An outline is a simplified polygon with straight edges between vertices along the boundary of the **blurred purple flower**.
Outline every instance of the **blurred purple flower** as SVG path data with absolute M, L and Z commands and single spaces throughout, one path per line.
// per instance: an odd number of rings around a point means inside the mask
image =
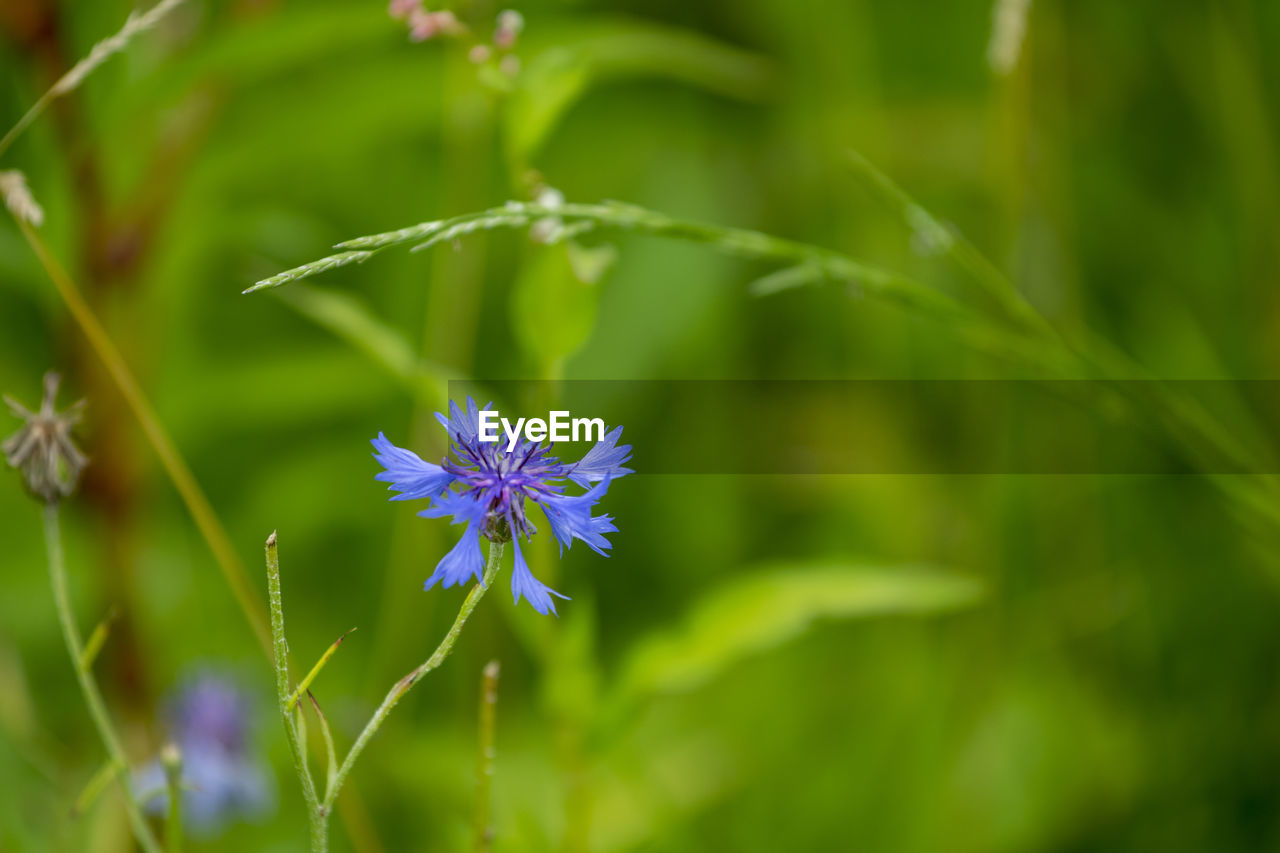
M 497 542 L 512 540 L 515 549 L 512 588 L 515 603 L 524 598 L 540 613 L 556 613 L 552 596 L 567 598 L 538 581 L 530 571 L 519 546 L 519 537 L 529 540 L 537 529 L 526 513 L 527 500 L 541 508 L 562 551 L 578 538 L 605 557 L 612 544 L 603 535 L 617 530 L 611 516 L 590 514 L 613 480 L 632 472 L 623 466 L 631 459 L 630 445 L 617 446 L 623 427 L 612 430 L 577 463 L 563 463 L 548 454 L 553 445 L 526 441 L 508 453 L 505 439 L 495 442 L 479 441 L 479 409 L 469 396 L 465 413 L 451 400 L 449 417 L 436 415 L 449 434 L 453 456 L 435 465 L 390 442 L 381 432 L 373 442 L 375 458 L 384 470 L 375 479 L 390 483 L 389 489 L 400 493 L 390 500 L 429 499 L 429 506 L 418 514 L 430 518 L 450 517 L 453 524 L 466 524 L 465 534 L 443 558 L 425 584 L 427 590 L 439 582 L 446 588 L 473 578 L 483 584 L 484 559 L 477 540 L 480 535 Z M 564 495 L 565 479 L 587 489 L 585 495 Z
M 187 681 L 167 705 L 166 718 L 169 737 L 181 756 L 181 780 L 184 818 L 195 834 L 212 835 L 230 821 L 264 817 L 275 808 L 275 782 L 265 765 L 250 750 L 251 704 L 248 696 L 228 678 L 203 671 Z M 135 771 L 133 785 L 151 814 L 164 814 L 168 809 L 168 797 L 163 766 L 158 759 Z

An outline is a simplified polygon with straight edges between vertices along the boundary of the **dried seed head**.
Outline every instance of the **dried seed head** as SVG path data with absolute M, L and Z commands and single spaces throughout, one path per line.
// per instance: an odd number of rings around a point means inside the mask
M 992 12 L 992 28 L 987 51 L 988 64 L 994 72 L 1003 76 L 1012 73 L 1018 63 L 1023 47 L 1031 4 L 1031 0 L 996 0 Z
M 33 196 L 26 182 L 25 174 L 17 170 L 0 170 L 0 196 L 11 213 L 19 219 L 37 227 L 43 225 L 44 211 Z
M 6 395 L 3 399 L 13 414 L 24 421 L 24 425 L 0 445 L 8 465 L 21 471 L 26 485 L 32 494 L 48 503 L 56 502 L 73 491 L 88 460 L 72 441 L 72 428 L 80 421 L 85 401 L 79 401 L 63 412 L 56 411 L 55 403 L 60 377 L 52 371 L 44 376 L 44 394 L 39 411 L 34 413 Z

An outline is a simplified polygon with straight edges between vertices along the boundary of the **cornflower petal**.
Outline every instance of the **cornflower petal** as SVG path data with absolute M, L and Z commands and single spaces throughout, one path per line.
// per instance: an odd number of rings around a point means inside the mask
M 389 500 L 410 500 L 438 496 L 454 481 L 455 476 L 438 465 L 426 462 L 413 452 L 395 445 L 381 432 L 371 443 L 377 452 L 373 454 L 375 459 L 385 470 L 375 476 L 376 480 L 390 483 L 388 490 L 401 492 Z
M 616 531 L 610 516 L 591 517 L 591 510 L 607 490 L 610 480 L 607 476 L 582 496 L 568 496 L 557 494 L 540 495 L 535 499 L 543 509 L 551 528 L 553 535 L 560 544 L 562 554 L 565 547 L 570 547 L 574 538 L 581 540 L 598 553 L 607 557 L 606 551 L 611 548 L 611 544 L 602 534 Z
M 530 571 L 520 549 L 518 539 L 513 539 L 514 553 L 513 573 L 511 585 L 514 603 L 518 604 L 522 595 L 536 611 L 544 615 L 548 613 L 558 616 L 552 595 L 569 601 L 568 597 L 552 589 L 539 581 Z
M 479 408 L 469 395 L 466 400 L 467 408 L 465 414 L 454 401 L 450 400 L 450 416 L 447 417 L 440 413 L 435 414 L 436 419 L 444 426 L 451 440 L 468 447 L 473 448 L 477 445 L 479 426 Z M 485 406 L 484 410 L 492 410 L 492 401 Z
M 424 590 L 429 590 L 438 582 L 442 582 L 442 587 L 447 588 L 465 583 L 471 576 L 483 585 L 483 571 L 484 561 L 480 548 L 478 538 L 481 524 L 472 520 L 468 525 L 461 539 L 440 561 L 433 573 L 424 584 Z
M 618 478 L 634 471 L 622 466 L 631 459 L 631 445 L 616 446 L 623 430 L 622 426 L 618 426 L 599 441 L 574 465 L 567 466 L 569 479 L 583 488 L 607 478 Z
M 484 501 L 478 500 L 475 492 L 461 492 L 445 491 L 433 497 L 429 506 L 417 514 L 421 517 L 428 518 L 451 517 L 451 524 L 478 524 L 482 522 L 486 513 L 486 505 Z

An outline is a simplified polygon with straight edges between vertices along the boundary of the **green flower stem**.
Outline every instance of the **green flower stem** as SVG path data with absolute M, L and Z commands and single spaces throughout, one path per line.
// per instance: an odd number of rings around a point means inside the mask
M 480 694 L 475 815 L 473 822 L 473 849 L 478 853 L 486 853 L 491 849 L 492 835 L 490 816 L 491 783 L 494 774 L 496 725 L 496 709 L 498 697 L 499 661 L 493 660 L 484 668 Z
M 92 720 L 109 755 L 119 781 L 127 814 L 135 836 L 145 853 L 161 853 L 161 848 L 147 823 L 128 783 L 127 774 L 129 765 L 119 738 L 114 729 L 91 671 L 79 665 L 83 655 L 83 644 L 72 613 L 68 591 L 57 503 L 46 504 L 44 512 L 44 524 L 50 576 L 55 603 L 68 652 Z
M 378 730 L 394 706 L 422 677 L 439 666 L 453 648 L 466 622 L 497 576 L 503 551 L 503 543 L 491 542 L 483 582 L 474 586 L 466 597 L 453 624 L 440 644 L 428 659 L 395 684 L 360 734 L 345 758 L 329 786 L 321 808 L 326 815 L 330 811 L 349 772 L 368 742 Z
M 182 757 L 176 746 L 170 744 L 162 751 L 161 758 L 168 792 L 169 806 L 165 829 L 167 853 L 181 853 L 184 841 L 181 783 Z
M 307 809 L 310 828 L 311 846 L 313 853 L 324 853 L 328 848 L 327 827 L 328 809 L 321 806 L 312 778 L 307 767 L 305 747 L 290 707 L 291 690 L 289 686 L 288 659 L 288 645 L 285 637 L 278 553 L 277 536 L 274 531 L 268 538 L 265 545 L 268 580 L 268 593 L 277 698 L 296 772 L 300 781 Z

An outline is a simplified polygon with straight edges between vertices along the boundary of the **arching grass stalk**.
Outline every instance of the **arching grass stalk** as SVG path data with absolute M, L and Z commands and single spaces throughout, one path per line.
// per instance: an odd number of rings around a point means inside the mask
M 146 853 L 160 853 L 161 848 L 145 819 L 128 781 L 128 762 L 120 739 L 115 731 L 90 668 L 83 665 L 84 649 L 71 607 L 69 598 L 57 503 L 51 502 L 44 507 L 44 528 L 47 550 L 48 565 L 55 604 L 68 653 L 90 715 L 109 756 L 114 775 L 119 782 L 123 799 L 130 824 L 137 841 Z
M 169 13 L 185 0 L 162 0 L 145 13 L 131 13 L 120 30 L 113 35 L 95 44 L 88 54 L 69 70 L 47 91 L 37 100 L 19 120 L 0 140 L 0 155 L 4 152 L 12 143 L 48 106 L 52 101 L 73 91 L 95 70 L 109 58 L 125 49 L 134 37 L 156 26 Z
M 1254 456 L 1192 399 L 1152 380 L 1150 374 L 1107 342 L 1086 334 L 1067 339 L 1028 303 L 1004 274 L 963 237 L 942 223 L 856 154 L 853 163 L 862 178 L 933 252 L 956 264 L 976 282 L 978 299 L 963 301 L 895 272 L 863 262 L 837 251 L 753 231 L 673 218 L 651 210 L 621 203 L 544 205 L 514 201 L 491 209 L 337 243 L 338 253 L 263 279 L 244 291 L 248 293 L 285 285 L 335 268 L 363 263 L 387 248 L 409 245 L 415 252 L 480 231 L 526 228 L 536 223 L 552 223 L 552 241 L 590 232 L 613 231 L 632 232 L 702 244 L 728 255 L 781 264 L 781 270 L 757 282 L 756 292 L 764 294 L 788 287 L 839 281 L 857 286 L 863 294 L 939 324 L 962 343 L 1050 378 L 1085 379 L 1110 385 L 1137 410 L 1154 413 L 1166 434 L 1210 480 L 1232 507 L 1274 532 L 1280 531 L 1280 484 L 1271 476 L 1236 477 L 1231 474 L 1263 471 Z
M 636 206 L 612 202 L 603 204 L 565 204 L 553 207 L 511 200 L 504 206 L 337 243 L 340 252 L 268 277 L 245 289 L 246 294 L 277 287 L 341 267 L 363 263 L 388 248 L 409 245 L 415 253 L 478 231 L 525 228 L 537 222 L 558 222 L 549 239 L 559 240 L 589 232 L 623 231 L 704 244 L 723 254 L 784 265 L 785 275 L 770 276 L 756 283 L 761 294 L 785 287 L 840 281 L 856 286 L 866 295 L 940 324 L 969 345 L 1057 375 L 1070 371 L 1070 355 L 1057 339 L 1047 346 L 1047 324 L 1024 311 L 1002 311 L 994 319 L 946 294 L 893 271 L 859 261 L 840 252 L 755 231 L 674 218 Z
M 320 796 L 307 764 L 306 755 L 306 732 L 299 694 L 305 691 L 291 687 L 288 666 L 288 645 L 284 629 L 277 537 L 274 531 L 266 541 L 266 559 L 277 699 L 308 813 L 312 852 L 321 853 L 327 850 L 327 822 L 343 784 L 359 756 L 397 703 L 421 678 L 441 664 L 453 648 L 466 622 L 497 576 L 503 550 L 502 543 L 491 541 L 482 583 L 476 584 L 467 595 L 449 631 L 430 657 L 395 684 L 359 735 L 341 764 L 337 765 L 328 725 L 314 698 L 310 697 L 325 738 L 329 763 L 324 795 Z
M 396 245 L 413 244 L 412 251 L 420 251 L 478 231 L 523 228 L 539 220 L 556 219 L 563 223 L 559 238 L 594 230 L 626 230 L 711 245 L 721 251 L 738 256 L 795 263 L 833 278 L 855 281 L 884 298 L 930 313 L 950 316 L 966 313 L 957 303 L 940 293 L 892 272 L 866 264 L 833 251 L 756 232 L 675 219 L 653 211 L 624 204 L 567 204 L 555 207 L 512 201 L 505 206 L 346 241 L 336 246 L 344 251 L 264 279 L 243 292 L 250 293 L 295 281 L 350 264 L 363 263 L 377 253 Z

